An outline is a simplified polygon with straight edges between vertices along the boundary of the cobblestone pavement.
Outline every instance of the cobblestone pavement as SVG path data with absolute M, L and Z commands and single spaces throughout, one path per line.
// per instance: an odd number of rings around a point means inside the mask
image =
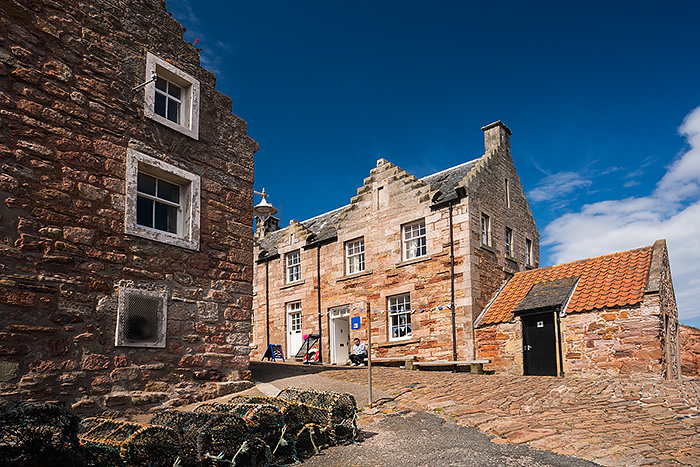
M 474 375 L 463 373 L 413 371 L 384 367 L 373 367 L 373 386 L 387 392 L 392 397 L 377 404 L 378 410 L 362 410 L 359 425 L 371 425 L 387 414 L 405 411 L 427 411 L 463 426 L 477 427 L 492 437 L 492 442 L 522 444 L 588 460 L 607 466 L 639 466 L 644 465 L 677 466 L 683 465 L 700 466 L 700 381 L 693 379 L 678 381 L 647 380 L 641 381 L 613 378 L 590 379 L 520 376 Z M 324 367 L 321 374 L 325 377 L 367 385 L 367 368 L 341 367 Z

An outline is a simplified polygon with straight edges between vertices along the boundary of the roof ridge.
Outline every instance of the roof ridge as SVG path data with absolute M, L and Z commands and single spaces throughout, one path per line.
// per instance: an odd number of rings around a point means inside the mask
M 639 251 L 651 249 L 653 248 L 653 244 L 648 246 L 642 247 L 611 253 L 573 261 L 542 267 L 537 268 L 525 271 L 520 271 L 515 275 L 524 274 L 522 275 L 528 274 L 534 271 L 541 271 L 546 269 L 565 266 L 574 264 L 579 263 L 584 263 L 603 258 L 615 256 L 620 256 L 634 252 Z
M 445 169 L 425 176 L 419 179 L 419 180 L 423 180 L 427 178 L 436 176 L 450 171 L 474 162 L 484 156 L 479 157 L 471 160 L 451 167 Z

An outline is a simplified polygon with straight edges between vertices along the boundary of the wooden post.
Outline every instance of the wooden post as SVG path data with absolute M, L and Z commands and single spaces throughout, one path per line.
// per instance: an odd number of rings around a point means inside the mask
M 370 304 L 371 303 L 367 302 L 367 330 L 368 340 L 367 350 L 368 372 L 369 408 L 372 408 L 373 401 L 372 394 L 372 359 L 371 332 L 371 315 Z

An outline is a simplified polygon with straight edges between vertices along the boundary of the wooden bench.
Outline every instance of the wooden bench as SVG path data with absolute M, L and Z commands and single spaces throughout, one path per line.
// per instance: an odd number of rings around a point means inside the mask
M 415 363 L 415 356 L 406 356 L 404 357 L 395 357 L 371 358 L 372 365 L 382 366 L 386 365 L 390 366 L 395 365 L 399 366 L 404 365 L 406 369 L 414 369 L 413 366 Z
M 429 368 L 441 368 L 462 367 L 469 366 L 469 372 L 475 374 L 483 374 L 483 364 L 490 363 L 490 360 L 475 360 L 471 361 L 431 361 L 413 362 L 412 365 L 414 369 Z

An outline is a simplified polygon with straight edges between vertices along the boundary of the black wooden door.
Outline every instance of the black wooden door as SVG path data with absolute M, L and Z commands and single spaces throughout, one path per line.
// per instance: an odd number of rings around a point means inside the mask
M 523 353 L 524 375 L 546 375 L 557 376 L 556 345 L 556 333 L 554 321 L 554 312 L 544 314 L 528 315 L 521 316 L 523 328 Z

